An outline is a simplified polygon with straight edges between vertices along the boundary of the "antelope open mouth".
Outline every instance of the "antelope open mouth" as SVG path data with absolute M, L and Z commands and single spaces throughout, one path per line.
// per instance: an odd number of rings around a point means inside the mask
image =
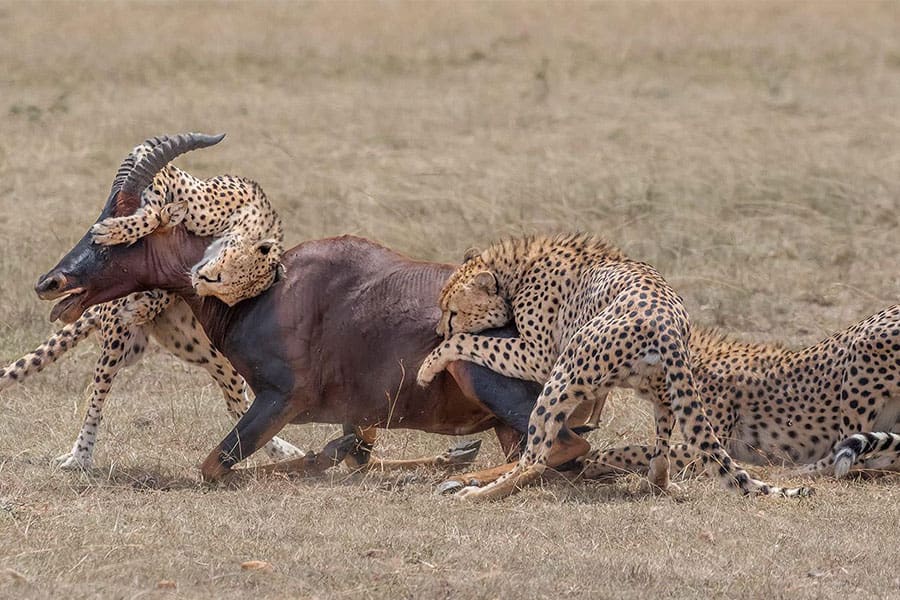
M 67 323 L 70 323 L 78 319 L 84 311 L 84 303 L 87 293 L 84 288 L 77 288 L 67 292 L 63 299 L 56 303 L 50 313 L 50 320 L 55 322 L 58 318 Z

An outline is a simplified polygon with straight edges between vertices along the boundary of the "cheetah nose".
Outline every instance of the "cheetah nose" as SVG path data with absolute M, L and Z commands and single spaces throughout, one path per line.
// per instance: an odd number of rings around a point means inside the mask
M 62 290 L 64 290 L 67 283 L 67 278 L 63 273 L 57 271 L 46 274 L 40 277 L 34 288 L 37 295 L 43 299 L 52 299 L 58 296 Z

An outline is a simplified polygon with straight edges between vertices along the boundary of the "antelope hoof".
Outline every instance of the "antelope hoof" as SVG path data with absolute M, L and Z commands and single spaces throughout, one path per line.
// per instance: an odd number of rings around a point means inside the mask
M 458 481 L 452 480 L 447 480 L 438 485 L 435 491 L 435 495 L 448 495 L 453 494 L 464 487 L 462 483 Z
M 219 459 L 219 452 L 217 448 L 201 465 L 201 480 L 205 483 L 214 483 L 222 480 L 233 473 L 232 469 L 224 465 Z
M 482 441 L 480 440 L 467 440 L 457 444 L 438 457 L 438 463 L 442 465 L 464 465 L 472 463 L 479 453 Z
M 306 459 L 316 465 L 319 469 L 324 470 L 335 466 L 344 460 L 354 448 L 356 444 L 356 435 L 351 433 L 331 441 L 327 443 L 323 450 L 319 453 L 314 453 L 306 455 Z

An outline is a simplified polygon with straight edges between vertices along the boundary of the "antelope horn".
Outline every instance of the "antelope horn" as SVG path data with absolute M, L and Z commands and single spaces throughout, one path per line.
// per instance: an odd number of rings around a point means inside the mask
M 121 178 L 130 158 L 130 169 L 122 182 L 121 190 L 125 196 L 139 197 L 145 187 L 149 185 L 157 173 L 167 164 L 179 156 L 190 151 L 211 146 L 218 143 L 224 138 L 226 134 L 212 135 L 207 135 L 195 133 L 180 134 L 170 138 L 165 136 L 148 140 L 147 144 L 152 146 L 152 150 L 135 164 L 133 156 L 127 157 L 120 167 L 116 177 L 117 183 Z
M 128 154 L 121 164 L 114 179 L 112 190 L 113 193 L 120 191 L 129 175 L 133 169 L 135 165 L 136 158 L 133 152 Z M 163 142 L 169 139 L 168 136 L 157 136 L 144 141 L 141 145 L 149 149 L 153 149 Z

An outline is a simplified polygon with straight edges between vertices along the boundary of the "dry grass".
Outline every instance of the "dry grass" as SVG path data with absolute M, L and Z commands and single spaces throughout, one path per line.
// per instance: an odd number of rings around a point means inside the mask
M 374 237 L 416 256 L 453 261 L 467 247 L 513 231 L 580 228 L 604 234 L 636 256 L 656 264 L 685 296 L 694 319 L 754 338 L 804 344 L 897 301 L 900 203 L 900 11 L 897 4 L 302 4 L 2 4 L 0 8 L 0 278 L 0 359 L 13 359 L 48 333 L 47 308 L 30 291 L 35 278 L 82 234 L 99 209 L 118 161 L 133 144 L 151 134 L 187 130 L 228 131 L 228 143 L 180 162 L 199 175 L 233 172 L 259 179 L 285 218 L 289 241 L 348 232 Z M 430 495 L 432 476 L 249 481 L 233 489 L 206 490 L 197 483 L 197 464 L 229 428 L 217 392 L 202 375 L 158 354 L 121 376 L 106 413 L 94 474 L 54 472 L 48 460 L 67 449 L 79 426 L 83 392 L 96 350 L 86 343 L 60 366 L 3 395 L 0 413 L 0 595 L 8 597 L 355 597 L 847 597 L 898 597 L 900 499 L 897 477 L 874 483 L 821 483 L 816 498 L 800 503 L 732 498 L 708 482 L 688 483 L 680 500 L 642 496 L 636 479 L 614 485 L 553 483 L 492 506 L 468 506 Z M 594 437 L 599 444 L 647 437 L 647 408 L 624 397 L 609 408 L 610 427 Z M 385 438 L 384 453 L 406 456 L 442 449 L 449 439 L 396 431 Z M 305 447 L 317 447 L 336 431 L 332 425 L 291 428 L 286 436 Z M 267 560 L 275 571 L 241 571 L 245 560 Z M 498 459 L 496 446 L 487 443 L 482 463 Z M 178 590 L 155 590 L 158 580 L 175 580 Z

